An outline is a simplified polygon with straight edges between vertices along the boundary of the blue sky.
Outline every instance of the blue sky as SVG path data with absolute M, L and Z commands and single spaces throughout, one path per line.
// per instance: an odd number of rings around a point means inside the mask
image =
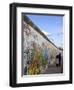
M 63 16 L 57 16 L 53 15 L 55 16 L 51 15 L 29 15 L 31 14 L 27 15 L 32 21 L 35 25 L 39 27 L 42 32 L 44 32 L 51 41 L 54 42 L 55 45 L 60 46 L 62 47 L 63 45 Z

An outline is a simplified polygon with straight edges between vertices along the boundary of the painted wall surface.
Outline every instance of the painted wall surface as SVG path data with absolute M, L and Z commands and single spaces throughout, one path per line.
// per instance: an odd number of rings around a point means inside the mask
M 22 70 L 24 76 L 26 73 L 26 75 L 39 74 L 43 73 L 48 65 L 51 64 L 49 65 L 53 64 L 52 65 L 56 63 L 56 55 L 60 53 L 60 50 L 56 47 L 58 46 L 56 46 L 49 41 L 42 35 L 40 34 L 41 30 L 40 32 L 34 28 L 28 23 L 28 25 L 24 19 L 22 25 L 23 23 L 22 35 L 23 33 L 23 41 L 22 39 L 23 45 L 23 72 Z

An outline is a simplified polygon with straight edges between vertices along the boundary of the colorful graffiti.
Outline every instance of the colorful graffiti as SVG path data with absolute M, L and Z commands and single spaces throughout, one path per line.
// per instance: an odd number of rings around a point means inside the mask
M 33 75 L 42 74 L 48 64 L 50 60 L 50 49 L 48 45 L 48 43 L 43 37 L 42 38 L 40 34 L 34 30 L 33 29 L 33 28 L 29 26 L 29 25 L 24 22 L 26 21 L 23 21 L 23 71 L 22 69 L 23 75 Z

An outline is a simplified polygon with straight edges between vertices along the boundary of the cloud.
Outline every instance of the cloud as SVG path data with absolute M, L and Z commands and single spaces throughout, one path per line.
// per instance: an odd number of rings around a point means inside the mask
M 48 32 L 44 31 L 41 31 L 47 36 L 50 34 Z

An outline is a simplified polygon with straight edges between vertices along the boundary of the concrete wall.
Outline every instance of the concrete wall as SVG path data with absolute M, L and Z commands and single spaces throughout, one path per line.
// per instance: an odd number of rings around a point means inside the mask
M 50 64 L 54 64 L 56 56 L 60 51 L 52 42 L 47 40 L 48 39 L 44 37 L 45 35 L 40 33 L 42 32 L 37 30 L 34 28 L 34 24 L 33 26 L 28 23 L 24 22 L 26 21 L 24 19 L 22 23 L 23 25 L 22 31 L 23 37 L 23 42 L 22 40 L 23 44 L 23 68 L 25 68 L 27 66 L 28 68 L 27 61 L 31 61 L 32 60 L 31 56 L 32 52 L 32 49 L 35 48 L 37 52 L 37 54 L 41 52 L 44 53 L 42 52 L 46 53 L 45 56 L 46 57 L 47 55 L 48 59 L 47 62 L 48 60 L 48 64 L 50 61 Z M 25 52 L 27 52 L 28 50 L 28 54 L 24 53 Z M 33 43 L 34 45 L 36 47 L 33 47 Z M 34 57 L 37 58 L 37 57 L 38 56 Z M 24 74 L 24 71 L 23 72 Z

